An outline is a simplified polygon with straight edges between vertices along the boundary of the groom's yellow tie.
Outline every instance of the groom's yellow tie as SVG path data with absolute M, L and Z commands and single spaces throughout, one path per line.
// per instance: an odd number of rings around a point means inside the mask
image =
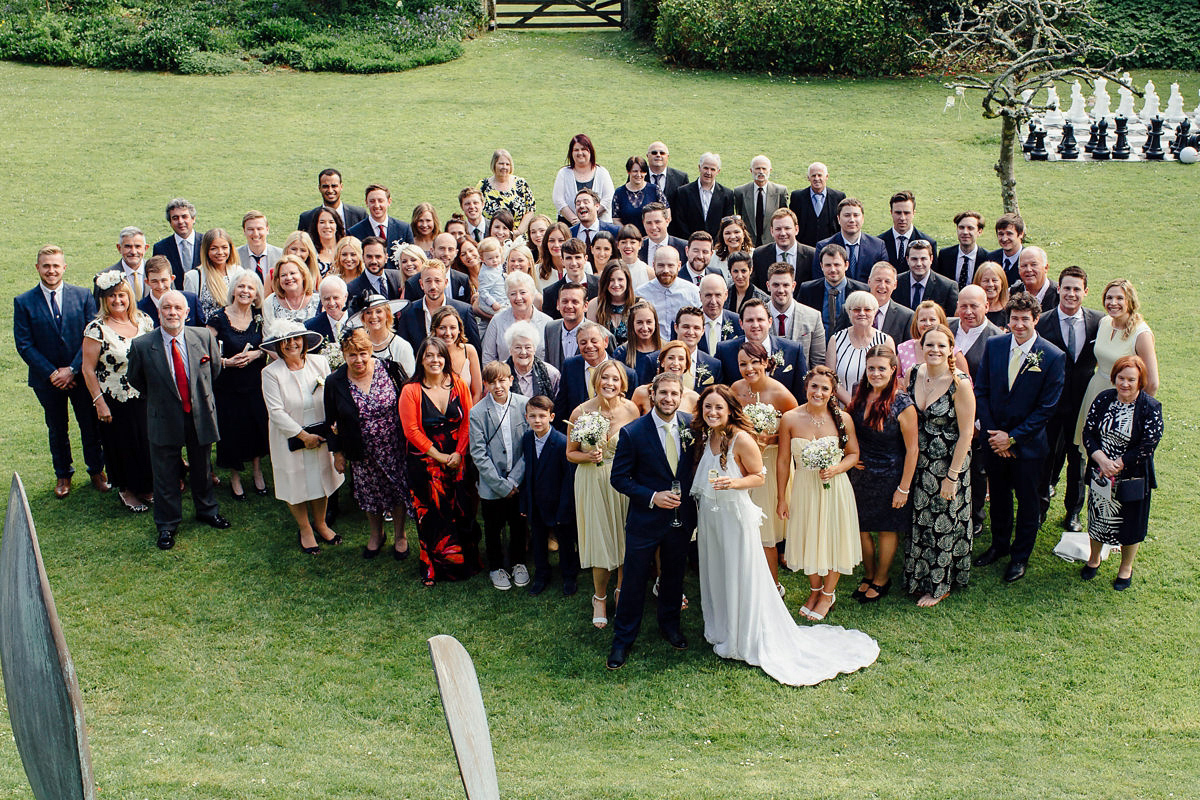
M 679 458 L 677 446 L 675 440 L 677 426 L 675 422 L 671 422 L 667 428 L 665 438 L 665 452 L 672 474 L 677 472 Z

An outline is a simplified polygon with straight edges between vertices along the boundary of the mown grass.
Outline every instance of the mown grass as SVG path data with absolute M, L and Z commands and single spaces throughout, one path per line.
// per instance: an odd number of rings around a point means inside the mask
M 299 554 L 287 509 L 271 498 L 221 504 L 236 526 L 225 534 L 185 525 L 175 551 L 154 550 L 151 522 L 80 486 L 66 502 L 55 502 L 41 416 L 7 334 L 0 355 L 6 425 L 0 427 L 0 465 L 21 472 L 30 493 L 47 568 L 83 689 L 97 781 L 104 796 L 128 798 L 462 797 L 424 639 L 439 632 L 457 636 L 475 657 L 505 797 L 778 798 L 1190 797 L 1200 793 L 1196 524 L 1197 401 L 1194 393 L 1197 194 L 1200 172 L 1178 165 L 1021 165 L 1017 166 L 1023 213 L 1054 267 L 1079 262 L 1092 274 L 1092 308 L 1105 281 L 1132 275 L 1158 339 L 1167 424 L 1150 532 L 1128 593 L 1109 589 L 1112 564 L 1091 584 L 1048 552 L 1056 537 L 1047 524 L 1025 581 L 1006 587 L 994 569 L 978 570 L 969 589 L 928 612 L 895 595 L 873 607 L 840 602 L 832 622 L 866 630 L 882 644 L 880 661 L 868 670 L 808 689 L 783 688 L 756 669 L 720 661 L 703 645 L 698 603 L 683 618 L 693 649 L 676 655 L 647 628 L 627 668 L 613 675 L 602 668 L 610 637 L 591 628 L 587 595 L 495 593 L 484 579 L 422 589 L 409 562 L 361 561 L 364 519 L 351 514 L 338 526 L 349 542 L 312 560 Z M 264 209 L 280 242 L 300 211 L 315 204 L 315 172 L 329 163 L 341 167 L 351 198 L 374 179 L 391 185 L 398 217 L 426 198 L 448 215 L 457 190 L 484 175 L 492 148 L 505 146 L 545 202 L 570 135 L 587 130 L 613 174 L 653 139 L 664 138 L 684 169 L 710 148 L 725 157 L 724 183 L 735 186 L 758 151 L 773 156 L 776 179 L 795 187 L 812 159 L 829 164 L 832 184 L 866 201 L 869 231 L 886 229 L 886 197 L 901 186 L 918 193 L 917 225 L 944 242 L 953 242 L 952 213 L 973 206 L 993 220 L 1001 208 L 994 174 L 997 130 L 971 110 L 941 114 L 945 91 L 932 81 L 795 81 L 664 69 L 617 35 L 498 35 L 472 42 L 457 62 L 396 75 L 361 77 L 277 74 L 207 78 L 2 66 L 0 194 L 0 310 L 33 282 L 33 253 L 48 240 L 65 246 L 72 283 L 115 261 L 115 232 L 128 223 L 163 237 L 165 199 L 182 193 L 200 209 L 199 227 L 237 228 L 246 208 Z M 31 796 L 6 726 L 0 756 L 0 796 Z M 1162 88 L 1177 79 L 1192 98 L 1200 83 L 1196 73 L 1147 73 Z M 792 606 L 803 579 L 787 575 Z

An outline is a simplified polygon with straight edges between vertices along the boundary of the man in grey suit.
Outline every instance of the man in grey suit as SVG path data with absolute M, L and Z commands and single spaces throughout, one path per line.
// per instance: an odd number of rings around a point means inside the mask
M 897 285 L 897 274 L 895 269 L 888 261 L 879 261 L 873 267 L 867 282 L 870 291 L 879 304 L 874 323 L 874 327 L 890 336 L 896 345 L 910 338 L 910 328 L 914 312 L 898 302 L 893 301 L 892 294 Z M 850 320 L 844 308 L 835 327 L 835 332 L 850 327 Z
M 769 310 L 772 320 L 771 333 L 797 343 L 810 366 L 825 363 L 827 342 L 820 312 L 796 301 L 794 295 L 796 285 L 793 266 L 779 262 L 769 267 L 767 286 L 771 299 Z
M 521 443 L 528 426 L 524 415 L 528 398 L 511 392 L 512 374 L 507 364 L 494 360 L 483 367 L 482 376 L 488 394 L 471 409 L 469 417 L 469 452 L 478 472 L 478 486 L 486 547 L 487 568 L 494 588 L 504 591 L 515 585 L 523 588 L 531 581 L 526 565 L 526 524 L 520 513 L 519 492 L 525 469 Z M 508 549 L 502 548 L 501 533 L 506 524 L 509 530 Z
M 263 211 L 251 210 L 243 215 L 242 228 L 247 243 L 237 248 L 239 263 L 246 269 L 255 272 L 265 286 L 270 286 L 269 277 L 276 263 L 283 255 L 282 249 L 267 242 L 269 231 L 268 221 Z
M 563 363 L 569 358 L 579 354 L 575 337 L 582 322 L 587 302 L 587 289 L 583 284 L 567 283 L 559 288 L 557 295 L 557 310 L 561 317 L 547 324 L 544 331 L 545 353 L 545 361 L 561 372 Z
M 128 226 L 120 230 L 117 246 L 120 259 L 107 270 L 121 273 L 133 291 L 135 302 L 140 301 L 150 294 L 145 268 L 145 254 L 148 247 L 143 231 L 135 226 Z
M 972 284 L 963 288 L 958 295 L 956 317 L 949 320 L 949 326 L 955 336 L 955 349 L 965 357 L 967 370 L 974 384 L 980 367 L 987 340 L 1004 332 L 986 318 L 988 303 L 984 289 Z M 971 473 L 972 485 L 972 524 L 975 537 L 981 534 L 984 517 L 984 506 L 987 494 L 986 464 L 987 434 L 977 430 L 972 443 Z M 956 364 L 959 370 L 963 369 L 963 364 Z
M 770 222 L 775 211 L 787 207 L 788 193 L 786 186 L 769 180 L 772 169 L 771 161 L 767 156 L 760 154 L 752 158 L 750 170 L 753 180 L 734 189 L 735 213 L 739 215 L 750 232 L 754 247 L 760 246 L 770 240 Z
M 213 386 L 221 367 L 221 355 L 216 339 L 206 328 L 184 326 L 188 304 L 180 291 L 168 291 L 159 302 L 160 329 L 135 338 L 130 348 L 127 376 L 130 384 L 146 398 L 147 424 L 155 500 L 154 515 L 158 535 L 157 546 L 165 550 L 173 547 L 177 528 L 182 519 L 182 501 L 180 487 L 181 449 L 186 448 L 190 475 L 190 484 L 197 520 L 217 529 L 228 529 L 231 525 L 220 513 L 214 495 L 210 466 L 211 446 L 219 437 Z

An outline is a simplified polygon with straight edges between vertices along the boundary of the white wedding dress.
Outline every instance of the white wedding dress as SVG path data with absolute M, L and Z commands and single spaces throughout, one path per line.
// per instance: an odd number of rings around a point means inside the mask
M 696 497 L 698 516 L 698 542 L 704 636 L 719 657 L 744 661 L 759 667 L 779 682 L 789 685 L 812 685 L 872 664 L 880 654 L 877 642 L 863 632 L 825 624 L 801 627 L 796 624 L 778 593 L 763 555 L 759 529 L 764 512 L 750 500 L 748 490 L 714 490 L 709 481 L 709 470 L 734 478 L 743 477 L 730 447 L 727 469 L 721 469 L 719 457 L 706 446 L 696 470 L 691 494 Z

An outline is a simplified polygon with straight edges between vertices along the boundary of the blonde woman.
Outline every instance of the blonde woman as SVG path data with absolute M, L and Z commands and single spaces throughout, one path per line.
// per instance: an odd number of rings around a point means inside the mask
M 201 266 L 187 272 L 184 277 L 184 289 L 197 295 L 201 315 L 205 320 L 218 310 L 224 306 L 228 290 L 229 277 L 239 265 L 237 253 L 232 239 L 224 229 L 214 228 L 204 233 L 200 245 Z
M 297 256 L 310 272 L 312 286 L 320 285 L 321 273 L 320 266 L 317 259 L 317 250 L 310 235 L 303 231 L 295 231 L 286 238 L 283 248 L 284 255 L 292 255 Z M 268 278 L 268 283 L 273 282 L 273 273 Z
M 297 255 L 285 255 L 275 266 L 272 279 L 272 294 L 267 297 L 263 305 L 263 313 L 267 324 L 278 319 L 287 319 L 300 323 L 315 316 L 320 309 L 320 299 L 314 288 L 310 272 Z

